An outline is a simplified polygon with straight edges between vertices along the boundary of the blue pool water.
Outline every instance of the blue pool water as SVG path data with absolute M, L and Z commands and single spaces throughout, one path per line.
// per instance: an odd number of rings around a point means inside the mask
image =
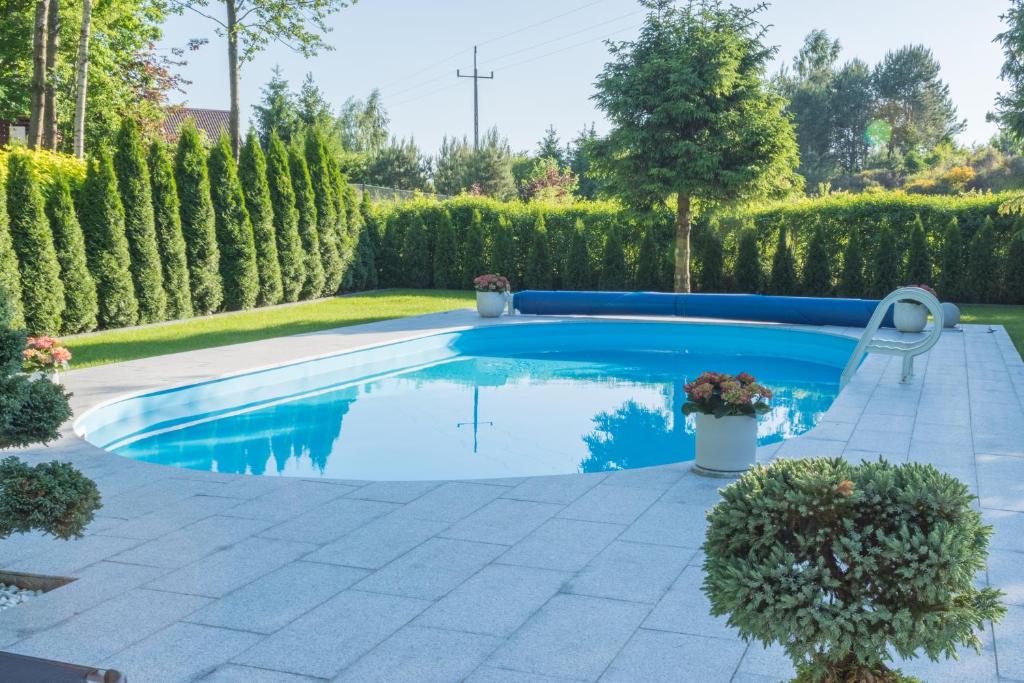
M 837 395 L 839 374 L 855 342 L 827 335 L 759 327 L 648 322 L 571 322 L 493 326 L 426 337 L 116 401 L 92 411 L 76 423 L 77 432 L 90 442 L 125 457 L 179 467 L 244 474 L 391 480 L 462 479 L 601 471 L 648 466 L 693 459 L 693 423 L 682 416 L 683 384 L 703 371 L 750 372 L 775 391 L 772 411 L 759 420 L 758 441 L 765 445 L 811 429 Z

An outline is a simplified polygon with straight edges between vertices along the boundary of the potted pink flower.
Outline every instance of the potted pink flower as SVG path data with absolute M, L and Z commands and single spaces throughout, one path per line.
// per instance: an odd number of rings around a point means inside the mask
M 696 430 L 696 472 L 714 476 L 738 476 L 756 462 L 757 435 L 757 416 L 768 411 L 772 393 L 770 389 L 758 383 L 752 375 L 743 372 L 735 376 L 723 373 L 705 372 L 693 381 L 683 386 L 688 398 L 681 411 L 686 415 L 695 414 Z
M 58 339 L 47 336 L 39 336 L 37 337 L 28 337 L 25 348 L 22 353 L 24 371 L 39 377 L 49 374 L 53 382 L 60 383 L 59 372 L 68 370 L 68 364 L 72 357 L 71 353 Z
M 915 301 L 897 301 L 894 306 L 894 324 L 897 330 L 904 332 L 920 332 L 924 330 L 928 319 L 928 309 L 923 305 Z M 914 287 L 921 289 L 938 298 L 937 292 L 929 286 L 925 284 L 905 286 Z
M 506 277 L 495 274 L 485 274 L 475 278 L 473 282 L 476 291 L 477 311 L 483 317 L 499 317 L 502 313 L 510 296 L 510 283 Z

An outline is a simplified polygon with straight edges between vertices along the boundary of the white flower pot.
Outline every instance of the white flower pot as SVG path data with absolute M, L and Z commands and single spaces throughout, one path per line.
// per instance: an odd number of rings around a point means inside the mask
M 757 442 L 757 419 L 753 416 L 728 416 L 717 418 L 711 414 L 697 413 L 695 417 L 696 425 L 696 452 L 695 471 L 701 474 L 727 477 L 740 475 L 756 462 Z
M 504 310 L 507 298 L 506 292 L 483 292 L 477 291 L 476 295 L 477 309 L 480 316 L 490 318 L 500 317 Z
M 912 302 L 897 302 L 894 306 L 894 323 L 897 329 L 901 332 L 922 332 L 927 324 L 928 310 L 925 306 Z

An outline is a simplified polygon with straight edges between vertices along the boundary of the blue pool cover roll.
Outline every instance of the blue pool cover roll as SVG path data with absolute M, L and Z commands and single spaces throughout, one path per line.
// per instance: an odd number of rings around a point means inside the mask
M 878 300 L 759 295 L 749 294 L 677 294 L 650 292 L 543 291 L 527 290 L 514 294 L 514 308 L 525 314 L 568 315 L 646 315 L 725 319 L 794 324 L 865 327 L 879 302 Z M 892 312 L 890 308 L 883 322 L 884 327 L 893 327 Z

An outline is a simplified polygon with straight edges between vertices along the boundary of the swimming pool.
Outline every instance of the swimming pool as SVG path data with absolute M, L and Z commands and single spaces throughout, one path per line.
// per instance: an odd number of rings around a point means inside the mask
M 775 391 L 772 411 L 759 419 L 758 440 L 763 445 L 801 434 L 814 426 L 836 397 L 840 372 L 855 344 L 851 338 L 771 327 L 643 321 L 562 321 L 495 325 L 430 335 L 111 401 L 88 412 L 74 425 L 77 433 L 91 443 L 124 457 L 190 469 L 257 475 L 390 480 L 465 479 L 590 472 L 641 467 L 690 460 L 694 453 L 693 424 L 682 416 L 683 384 L 703 371 L 750 372 Z

